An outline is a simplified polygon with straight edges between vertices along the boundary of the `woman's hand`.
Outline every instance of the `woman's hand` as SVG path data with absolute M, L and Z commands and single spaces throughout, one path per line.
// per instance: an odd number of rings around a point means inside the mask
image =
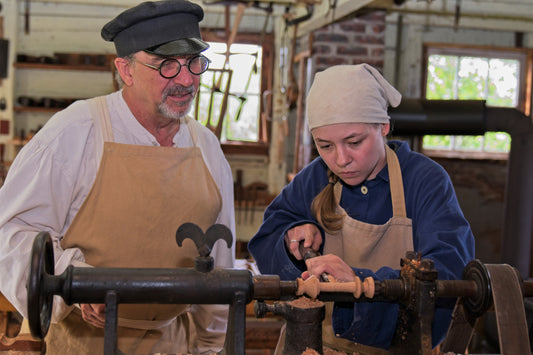
M 86 322 L 96 327 L 100 328 L 104 328 L 105 322 L 105 304 L 81 304 L 80 307 L 81 307 L 82 317 Z
M 332 254 L 325 255 L 316 257 L 306 260 L 307 271 L 303 272 L 302 277 L 304 280 L 313 275 L 319 278 L 324 273 L 332 276 L 336 281 L 345 282 L 354 282 L 355 274 L 352 268 L 336 255 Z
M 304 247 L 312 248 L 313 250 L 318 251 L 320 246 L 322 243 L 322 236 L 320 231 L 318 227 L 313 224 L 309 223 L 307 224 L 299 225 L 287 231 L 285 235 L 285 241 L 287 248 L 294 257 L 298 260 L 304 259 L 299 250 L 299 245 L 302 240 Z

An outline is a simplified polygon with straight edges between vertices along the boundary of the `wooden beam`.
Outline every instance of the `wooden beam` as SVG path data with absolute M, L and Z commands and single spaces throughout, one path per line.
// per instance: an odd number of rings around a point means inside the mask
M 373 0 L 345 0 L 343 1 L 338 1 L 336 8 L 330 11 L 328 1 L 324 2 L 317 6 L 315 8 L 312 18 L 307 21 L 301 23 L 299 29 L 299 35 L 302 36 L 310 33 L 314 31 L 349 15 L 373 2 Z

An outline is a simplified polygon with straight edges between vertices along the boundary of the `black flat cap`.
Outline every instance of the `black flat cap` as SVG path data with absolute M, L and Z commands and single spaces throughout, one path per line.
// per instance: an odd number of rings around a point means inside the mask
M 165 0 L 167 1 L 144 2 L 121 13 L 102 28 L 101 35 L 104 40 L 114 42 L 118 57 L 123 57 L 142 50 L 161 56 L 178 56 L 198 54 L 210 46 L 202 40 L 200 32 L 199 23 L 204 18 L 204 12 L 200 6 L 186 0 Z

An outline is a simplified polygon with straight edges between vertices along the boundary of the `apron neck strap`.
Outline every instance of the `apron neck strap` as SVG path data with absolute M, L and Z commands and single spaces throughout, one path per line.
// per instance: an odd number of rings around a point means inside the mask
M 103 139 L 103 142 L 113 142 L 114 140 L 110 117 L 106 99 L 105 96 L 100 96 L 89 100 L 89 104 L 92 117 L 96 128 L 99 133 L 101 139 Z
M 99 166 L 103 150 L 104 142 L 114 142 L 114 138 L 111 123 L 107 102 L 105 96 L 100 96 L 88 100 L 89 109 L 93 120 L 95 131 L 95 139 L 96 161 L 97 169 Z
M 385 145 L 386 149 L 386 153 L 389 176 L 392 203 L 393 211 L 393 216 L 406 217 L 406 212 L 403 182 L 399 161 L 395 152 L 387 145 Z

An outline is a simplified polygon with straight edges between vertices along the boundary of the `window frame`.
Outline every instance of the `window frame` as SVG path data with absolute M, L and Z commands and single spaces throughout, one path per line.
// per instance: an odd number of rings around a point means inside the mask
M 423 43 L 423 63 L 421 80 L 422 97 L 426 98 L 427 78 L 427 73 L 428 59 L 430 55 L 435 54 L 462 56 L 487 57 L 493 57 L 516 60 L 520 62 L 520 76 L 518 102 L 517 109 L 528 116 L 531 109 L 531 60 L 532 54 L 530 49 L 524 48 L 506 47 L 478 46 L 462 44 L 438 43 Z
M 427 81 L 429 56 L 436 54 L 443 55 L 500 58 L 517 60 L 520 64 L 518 101 L 516 109 L 529 116 L 531 111 L 532 76 L 533 66 L 533 51 L 527 48 L 480 46 L 465 44 L 437 43 L 428 42 L 423 44 L 422 56 L 421 97 L 425 98 L 427 93 Z M 421 142 L 421 151 L 428 156 L 437 157 L 462 158 L 483 159 L 494 159 L 496 160 L 507 159 L 509 153 L 467 151 L 427 149 L 424 149 Z
M 250 33 L 242 32 L 235 35 L 234 43 L 253 44 L 257 45 L 262 37 L 261 93 L 267 92 L 272 92 L 273 83 L 274 61 L 274 38 L 273 34 Z M 236 154 L 261 155 L 268 156 L 271 138 L 271 127 L 270 123 L 259 117 L 259 140 L 256 142 L 232 141 L 221 143 L 222 149 L 225 154 Z M 202 31 L 203 40 L 207 42 L 227 42 L 228 35 L 224 29 L 216 29 L 204 28 Z M 272 95 L 270 95 L 267 100 L 261 100 L 260 105 L 260 112 L 272 112 Z M 264 107 L 265 101 L 268 107 Z

